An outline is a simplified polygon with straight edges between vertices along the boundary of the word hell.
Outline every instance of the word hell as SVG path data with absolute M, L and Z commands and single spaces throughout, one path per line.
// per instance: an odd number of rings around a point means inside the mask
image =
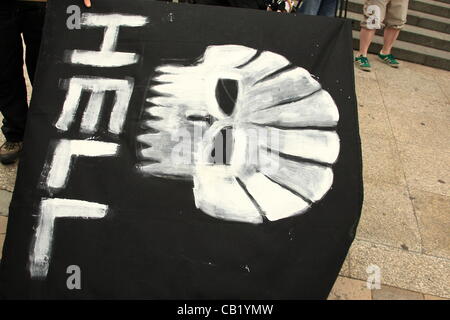
M 108 132 L 118 136 L 122 131 L 134 85 L 134 78 L 115 79 L 87 76 L 75 76 L 66 80 L 67 92 L 61 113 L 54 126 L 62 132 L 67 132 L 74 122 L 79 108 L 82 93 L 86 92 L 90 94 L 89 100 L 81 118 L 80 132 L 86 134 L 95 134 L 98 130 L 99 123 L 106 92 L 114 92 L 115 100 L 109 117 Z M 48 272 L 52 249 L 53 233 L 55 220 L 61 218 L 101 219 L 105 217 L 108 211 L 108 205 L 74 199 L 52 198 L 43 198 L 39 206 L 39 212 L 36 232 L 31 246 L 29 270 L 32 278 L 46 278 Z M 104 34 L 99 50 L 70 50 L 66 56 L 66 63 L 81 65 L 87 65 L 100 68 L 109 67 L 120 67 L 134 64 L 138 62 L 140 57 L 137 53 L 116 51 L 117 44 L 119 37 L 119 32 L 122 27 L 141 27 L 148 23 L 148 18 L 141 16 L 114 14 L 96 14 L 84 13 L 81 18 L 81 27 L 90 29 L 103 28 Z M 75 140 L 61 139 L 56 142 L 53 155 L 45 166 L 42 174 L 45 188 L 51 193 L 58 192 L 66 188 L 69 178 L 78 157 L 106 157 L 117 156 L 119 149 L 119 144 L 94 140 Z

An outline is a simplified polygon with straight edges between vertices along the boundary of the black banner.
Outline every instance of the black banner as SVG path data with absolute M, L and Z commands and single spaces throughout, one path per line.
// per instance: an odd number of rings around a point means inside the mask
M 24 150 L 10 212 L 1 268 L 0 289 L 4 297 L 42 299 L 323 299 L 327 297 L 354 237 L 362 205 L 361 155 L 352 60 L 351 26 L 346 20 L 272 13 L 254 10 L 144 1 L 97 0 L 89 10 L 70 0 L 49 0 L 43 41 L 27 126 Z

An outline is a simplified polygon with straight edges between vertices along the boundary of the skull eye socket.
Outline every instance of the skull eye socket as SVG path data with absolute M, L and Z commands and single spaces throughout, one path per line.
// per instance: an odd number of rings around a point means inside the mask
M 238 81 L 231 79 L 218 79 L 216 87 L 216 99 L 220 108 L 225 114 L 229 116 L 233 113 L 236 103 L 238 95 Z

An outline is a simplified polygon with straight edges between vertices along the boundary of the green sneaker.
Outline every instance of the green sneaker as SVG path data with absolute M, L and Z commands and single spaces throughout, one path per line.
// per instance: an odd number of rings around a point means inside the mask
M 355 63 L 361 70 L 366 71 L 371 71 L 371 66 L 369 62 L 368 58 L 361 55 L 360 56 L 355 58 Z
M 378 56 L 381 60 L 390 66 L 394 68 L 398 68 L 400 64 L 395 58 L 392 54 L 384 55 L 380 53 L 379 52 Z

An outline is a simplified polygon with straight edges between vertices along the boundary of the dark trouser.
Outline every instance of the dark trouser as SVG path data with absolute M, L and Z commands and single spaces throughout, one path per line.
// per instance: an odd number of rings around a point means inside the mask
M 23 74 L 23 51 L 21 35 L 22 33 L 26 47 L 25 58 L 28 73 L 32 82 L 33 81 L 39 52 L 42 31 L 45 13 L 45 3 L 35 2 L 15 1 L 9 6 L 0 8 L 0 110 L 4 117 L 3 122 L 2 131 L 7 141 L 16 142 L 22 141 L 26 122 L 28 109 L 26 88 L 25 81 Z
M 197 0 L 193 1 L 188 1 L 199 4 L 214 5 L 226 6 L 237 7 L 248 8 L 261 9 L 265 8 L 264 1 L 262 0 Z

